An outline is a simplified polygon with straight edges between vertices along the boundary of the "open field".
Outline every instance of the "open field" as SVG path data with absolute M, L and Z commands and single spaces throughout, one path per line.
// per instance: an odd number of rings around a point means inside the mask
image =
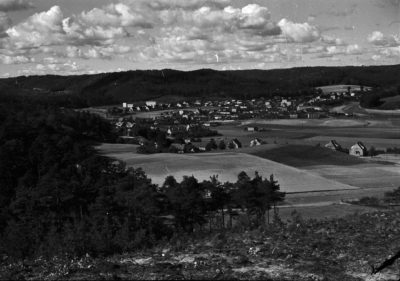
M 338 85 L 331 85 L 327 86 L 317 87 L 317 89 L 321 89 L 323 93 L 340 92 L 347 91 L 350 86 L 350 91 L 360 91 L 361 89 L 362 88 L 358 85 L 348 85 L 340 84 Z M 364 90 L 369 90 L 372 88 L 370 87 L 364 86 Z
M 317 147 L 301 145 L 288 145 L 264 150 L 260 149 L 251 153 L 257 156 L 306 170 L 313 174 L 345 184 L 365 188 L 389 187 L 396 188 L 400 183 L 400 166 L 394 162 L 388 162 L 391 160 L 380 157 L 378 158 L 358 158 L 343 153 L 337 152 L 321 147 Z
M 362 164 L 360 165 L 350 166 L 342 167 L 344 166 L 324 165 L 313 166 L 306 169 L 308 171 L 314 174 L 346 184 L 366 188 L 373 188 L 390 187 L 394 189 L 400 186 L 400 165 L 391 165 L 391 166 L 375 164 Z
M 166 153 L 162 154 L 144 155 L 129 153 L 117 152 L 119 153 L 106 153 L 106 155 L 126 162 L 128 166 L 137 167 L 142 167 L 148 176 L 152 179 L 154 183 L 162 184 L 165 179 L 168 175 L 172 175 L 180 181 L 184 175 L 194 176 L 199 180 L 207 180 L 213 175 L 218 175 L 219 180 L 223 182 L 228 181 L 235 182 L 239 173 L 243 170 L 252 177 L 257 170 L 263 177 L 268 177 L 272 173 L 280 184 L 283 191 L 288 192 L 303 192 L 321 190 L 333 190 L 352 189 L 357 187 L 342 184 L 299 169 L 254 156 L 241 153 L 229 152 L 224 153 L 180 154 L 170 154 Z
M 258 150 L 249 151 L 250 154 L 287 165 L 299 168 L 308 166 L 321 165 L 337 165 L 346 166 L 367 163 L 363 159 L 334 151 L 324 147 L 320 147 L 305 145 L 280 145 L 280 146 L 263 149 L 261 145 Z
M 394 117 L 399 118 L 400 116 L 400 110 L 388 110 L 374 109 L 370 109 L 362 108 L 357 102 L 353 102 L 348 104 L 336 107 L 335 107 L 330 111 L 333 112 L 352 114 L 359 116 L 379 118 Z
M 140 145 L 128 144 L 114 144 L 104 143 L 94 148 L 98 149 L 101 153 L 113 154 L 114 153 L 135 153 L 137 148 Z

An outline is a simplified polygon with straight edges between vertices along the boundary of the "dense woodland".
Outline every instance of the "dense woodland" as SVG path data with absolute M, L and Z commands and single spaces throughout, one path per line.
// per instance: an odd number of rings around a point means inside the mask
M 41 100 L 51 98 L 59 104 L 68 107 L 84 107 L 96 105 L 114 104 L 129 101 L 140 101 L 148 99 L 165 99 L 170 100 L 175 97 L 195 98 L 230 97 L 244 98 L 279 95 L 284 96 L 291 96 L 309 94 L 314 92 L 314 87 L 337 84 L 354 84 L 382 88 L 396 87 L 400 85 L 398 78 L 400 71 L 400 65 L 389 66 L 307 67 L 287 69 L 265 70 L 219 71 L 207 69 L 185 72 L 167 69 L 163 70 L 132 71 L 91 75 L 67 76 L 35 76 L 0 79 L 0 92 L 12 95 L 20 95 Z
M 285 197 L 279 190 L 279 186 L 273 178 L 264 179 L 257 175 L 252 179 L 244 173 L 240 174 L 236 183 L 221 183 L 214 177 L 208 181 L 198 182 L 194 177 L 186 177 L 179 183 L 172 177 L 168 177 L 162 186 L 154 185 L 141 169 L 126 168 L 122 163 L 100 156 L 93 147 L 97 142 L 114 142 L 116 136 L 107 122 L 96 116 L 71 110 L 30 102 L 2 101 L 0 113 L 0 252 L 15 258 L 66 253 L 73 255 L 106 255 L 151 246 L 162 240 L 169 239 L 182 232 L 189 233 L 203 231 L 204 225 L 217 215 L 224 221 L 219 227 L 224 228 L 229 226 L 228 219 L 230 211 L 235 208 L 246 210 L 250 222 L 257 226 L 266 223 L 265 213 Z

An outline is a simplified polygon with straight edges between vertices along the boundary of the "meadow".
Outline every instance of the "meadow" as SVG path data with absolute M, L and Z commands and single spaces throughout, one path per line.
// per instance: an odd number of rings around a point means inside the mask
M 107 156 L 121 160 L 127 163 L 127 165 L 136 168 L 141 167 L 152 180 L 153 183 L 162 184 L 168 175 L 173 175 L 177 180 L 181 180 L 183 176 L 195 176 L 199 181 L 207 180 L 213 175 L 218 175 L 218 179 L 222 182 L 236 182 L 238 174 L 244 170 L 249 176 L 253 176 L 257 170 L 261 176 L 269 177 L 272 173 L 281 186 L 281 189 L 286 192 L 304 192 L 320 190 L 333 190 L 350 189 L 357 188 L 349 185 L 339 183 L 333 180 L 327 179 L 309 172 L 248 154 L 232 152 L 218 153 L 184 154 L 169 154 L 169 153 L 145 155 L 128 152 L 118 152 L 110 153 L 103 150 Z

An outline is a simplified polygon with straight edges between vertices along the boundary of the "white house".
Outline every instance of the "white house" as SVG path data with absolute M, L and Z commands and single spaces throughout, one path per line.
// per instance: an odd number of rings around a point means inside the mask
M 158 104 L 157 103 L 156 101 L 146 101 L 146 106 L 153 108 L 156 108 L 154 107 Z
M 262 144 L 262 141 L 259 139 L 258 138 L 254 138 L 254 139 L 250 141 L 250 147 L 258 146 Z
M 350 148 L 349 154 L 355 156 L 360 156 L 358 157 L 365 156 L 366 156 L 368 152 L 366 147 L 365 146 L 362 142 L 358 142 Z

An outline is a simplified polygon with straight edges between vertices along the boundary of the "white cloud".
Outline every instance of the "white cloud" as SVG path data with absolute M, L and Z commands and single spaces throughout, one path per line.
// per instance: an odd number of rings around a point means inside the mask
M 3 64 L 9 65 L 14 64 L 23 64 L 28 63 L 33 61 L 29 58 L 25 56 L 10 56 L 2 54 L 0 54 L 0 62 Z
M 333 57 L 339 55 L 357 55 L 362 54 L 363 50 L 358 44 L 350 44 L 352 45 L 340 46 L 328 46 L 324 48 L 322 52 L 319 53 L 317 57 L 320 58 L 324 58 Z
M 64 18 L 63 14 L 59 6 L 53 6 L 52 8 L 44 12 L 34 14 L 25 21 L 5 31 L 9 37 L 9 43 L 19 48 L 35 48 L 43 46 L 60 45 L 70 44 L 71 45 L 96 44 L 103 43 L 111 43 L 113 39 L 127 36 L 127 32 L 121 27 L 93 25 L 86 24 L 80 18 Z
M 131 49 L 129 46 L 114 45 L 110 46 L 96 46 L 84 49 L 74 46 L 67 46 L 65 52 L 58 55 L 63 56 L 70 58 L 94 59 L 111 59 L 113 56 L 118 55 L 125 54 L 131 51 Z
M 380 51 L 380 55 L 381 55 L 387 58 L 400 58 L 400 46 L 396 47 L 393 47 L 385 48 L 381 50 Z
M 121 26 L 125 27 L 129 26 L 133 26 L 145 28 L 151 28 L 152 25 L 141 13 L 133 11 L 130 6 L 121 3 L 116 4 L 111 4 L 101 9 L 97 8 L 92 9 L 88 12 L 81 12 L 81 19 L 85 22 L 91 25 L 112 26 Z
M 29 72 L 37 73 L 38 72 L 41 74 L 54 74 L 52 73 L 61 74 L 59 73 L 68 74 L 73 74 L 82 72 L 85 68 L 81 68 L 76 62 L 70 61 L 66 61 L 68 62 L 41 63 L 37 64 L 36 63 L 35 70 L 30 70 L 28 69 Z
M 278 22 L 278 26 L 281 28 L 283 35 L 289 40 L 287 41 L 303 43 L 317 41 L 320 37 L 320 33 L 318 29 L 314 26 L 311 25 L 307 23 L 295 23 L 288 20 L 284 18 Z
M 25 0 L 0 0 L 0 11 L 5 11 L 5 12 L 21 10 L 32 8 L 33 8 L 33 5 L 31 1 Z
M 368 41 L 374 45 L 379 46 L 396 46 L 400 45 L 400 38 L 397 36 L 392 35 L 390 36 L 385 36 L 382 32 L 378 31 L 375 31 L 368 35 Z
M 344 45 L 345 43 L 341 38 L 337 38 L 330 36 L 324 35 L 321 37 L 321 41 L 327 44 L 334 45 Z
M 363 54 L 362 53 L 362 48 L 357 44 L 351 44 L 353 45 L 348 45 L 346 48 L 345 53 L 349 55 Z

